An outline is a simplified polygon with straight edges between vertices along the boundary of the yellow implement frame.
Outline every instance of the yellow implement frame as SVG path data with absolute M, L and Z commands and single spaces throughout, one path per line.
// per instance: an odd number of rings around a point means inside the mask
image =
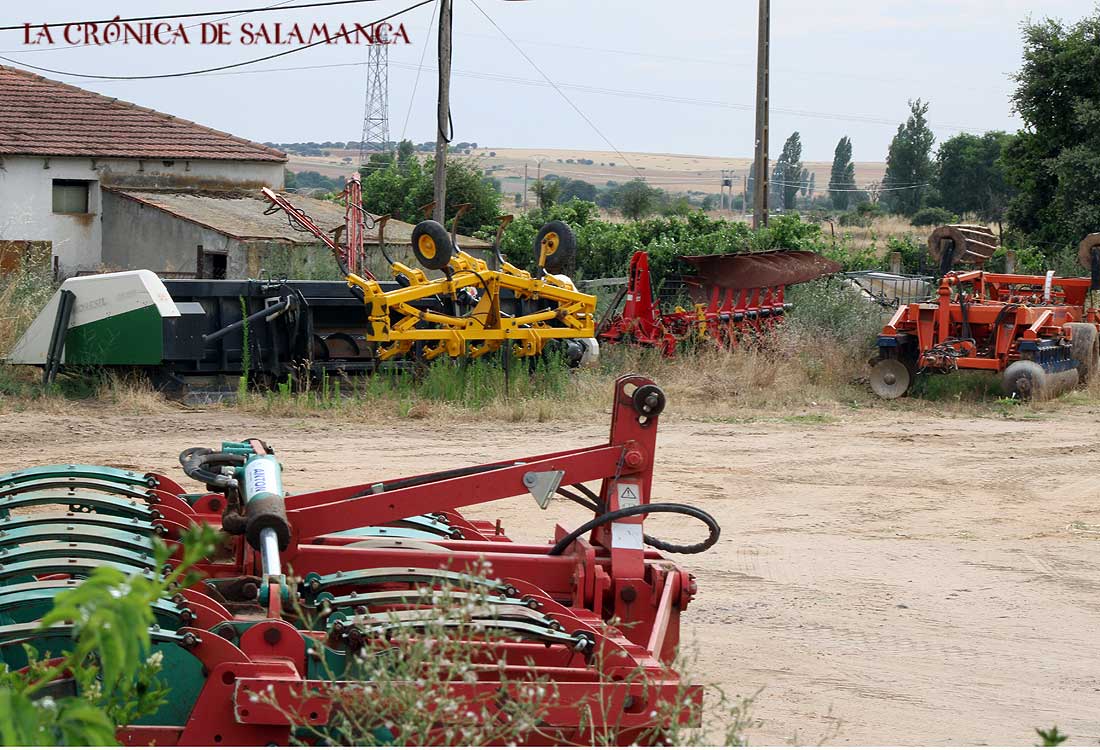
M 457 215 L 450 237 L 442 226 L 430 221 L 421 222 L 414 231 L 414 250 L 422 264 L 444 271 L 445 278 L 430 280 L 424 272 L 391 260 L 385 250 L 384 229 L 388 215 L 377 220 L 379 245 L 396 278 L 408 280 L 407 286 L 386 292 L 368 271 L 358 274 L 347 260 L 362 258 L 362 231 L 352 234 L 359 238 L 357 248 L 340 244 L 338 237 L 330 238 L 306 214 L 266 187 L 261 192 L 272 202 L 268 212 L 283 210 L 288 216 L 292 227 L 313 233 L 331 249 L 349 287 L 360 292 L 368 313 L 367 340 L 380 344 L 378 355 L 384 361 L 408 353 L 416 342 L 425 342 L 424 355 L 429 361 L 444 353 L 452 357 L 478 357 L 499 350 L 505 342 L 512 342 L 512 353 L 517 356 L 539 355 L 550 339 L 594 338 L 596 296 L 582 293 L 552 274 L 537 278 L 502 259 L 497 250 L 504 229 L 512 217 L 501 217 L 494 249 L 500 270 L 491 270 L 486 262 L 460 250 L 454 243 Z M 571 232 L 562 222 L 549 222 L 536 239 L 540 268 L 550 265 L 564 266 L 560 259 L 573 249 L 563 243 L 563 233 L 572 242 Z M 419 309 L 412 303 L 431 297 L 457 299 L 461 289 L 480 289 L 480 299 L 471 311 L 460 316 Z M 510 291 L 518 301 L 551 301 L 554 306 L 516 317 L 501 312 L 501 292 Z M 347 205 L 345 230 L 363 219 L 357 176 L 353 176 L 345 193 Z M 459 205 L 459 216 L 469 205 Z M 555 255 L 555 265 L 548 262 Z
M 393 275 L 408 278 L 410 286 L 386 292 L 376 281 L 348 273 L 347 282 L 362 291 L 370 322 L 366 340 L 389 344 L 380 348 L 379 357 L 386 360 L 408 352 L 416 341 L 433 342 L 423 352 L 429 360 L 445 353 L 452 357 L 476 357 L 496 351 L 507 341 L 512 342 L 515 356 L 533 356 L 541 353 L 547 341 L 560 338 L 594 337 L 596 296 L 578 292 L 551 274 L 539 279 L 505 261 L 500 271 L 490 270 L 486 262 L 456 249 L 445 278 L 430 280 L 423 271 L 396 262 L 392 264 Z M 456 298 L 459 291 L 468 287 L 478 288 L 481 299 L 469 313 L 459 316 L 418 309 L 411 303 L 433 296 Z M 547 300 L 557 303 L 554 307 L 515 317 L 501 313 L 500 297 L 503 290 L 511 291 L 518 300 Z M 417 327 L 426 322 L 432 327 Z

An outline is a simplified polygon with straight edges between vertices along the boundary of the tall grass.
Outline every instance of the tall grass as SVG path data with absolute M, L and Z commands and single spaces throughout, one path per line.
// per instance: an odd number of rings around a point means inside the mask
M 51 271 L 46 267 L 29 264 L 8 274 L 0 274 L 0 360 L 4 358 L 47 303 L 57 287 L 53 280 Z M 16 368 L 0 362 L 0 395 L 27 395 L 36 389 L 37 372 L 26 368 Z

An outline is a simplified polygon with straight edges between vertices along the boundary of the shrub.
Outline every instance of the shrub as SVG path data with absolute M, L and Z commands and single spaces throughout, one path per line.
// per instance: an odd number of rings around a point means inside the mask
M 939 207 L 925 207 L 914 213 L 910 218 L 910 223 L 914 226 L 939 226 L 957 223 L 960 217 L 946 209 Z

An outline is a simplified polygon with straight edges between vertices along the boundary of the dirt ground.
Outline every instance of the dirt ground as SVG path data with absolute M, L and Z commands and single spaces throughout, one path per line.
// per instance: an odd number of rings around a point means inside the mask
M 698 576 L 700 594 L 684 615 L 686 638 L 699 654 L 697 677 L 740 696 L 757 694 L 752 715 L 762 723 L 747 733 L 752 744 L 1034 744 L 1034 728 L 1057 724 L 1076 743 L 1100 743 L 1100 658 L 1095 653 L 1100 624 L 1100 410 L 1069 407 L 1037 420 L 927 416 L 883 409 L 861 410 L 830 419 L 691 422 L 668 418 L 662 423 L 654 499 L 691 502 L 716 515 L 724 530 L 718 546 L 681 562 Z M 10 413 L 0 417 L 0 472 L 38 463 L 73 462 L 107 463 L 177 474 L 176 455 L 184 447 L 255 436 L 268 438 L 282 454 L 290 490 L 341 484 L 597 443 L 606 438 L 606 414 L 583 426 L 404 422 L 382 428 L 314 417 L 264 421 L 229 410 L 190 411 L 172 408 L 147 416 L 118 416 L 105 410 L 63 415 Z M 517 540 L 546 541 L 556 522 L 578 524 L 587 513 L 564 501 L 541 513 L 529 497 L 487 505 L 472 515 L 500 519 Z M 700 532 L 689 523 L 654 519 L 646 529 L 657 536 L 688 541 Z

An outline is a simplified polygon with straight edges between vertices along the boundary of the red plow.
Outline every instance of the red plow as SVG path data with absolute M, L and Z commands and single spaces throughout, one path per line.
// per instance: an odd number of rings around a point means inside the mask
M 672 358 L 681 342 L 692 340 L 708 340 L 723 348 L 734 348 L 745 338 L 757 336 L 779 322 L 789 306 L 784 299 L 786 287 L 840 271 L 839 264 L 809 251 L 782 251 L 681 257 L 696 269 L 696 274 L 683 277 L 683 289 L 691 306 L 677 305 L 670 311 L 663 311 L 654 296 L 647 253 L 639 251 L 632 256 L 626 285 L 611 304 L 597 329 L 598 338 L 608 343 L 626 343 L 659 348 L 664 356 Z M 617 307 L 625 299 L 622 312 Z
M 695 578 L 659 552 L 697 553 L 717 543 L 719 527 L 704 511 L 676 503 L 650 503 L 658 419 L 665 404 L 663 391 L 643 376 L 625 376 L 615 384 L 609 440 L 590 447 L 297 494 L 283 491 L 279 459 L 261 439 L 224 444 L 218 449 L 189 448 L 180 457 L 185 473 L 208 488 L 192 495 L 167 476 L 93 466 L 38 467 L 0 476 L 0 653 L 9 669 L 25 668 L 24 642 L 58 654 L 72 636 L 64 627 L 43 631 L 35 626 L 54 594 L 76 585 L 96 567 L 110 566 L 135 576 L 151 575 L 148 551 L 154 536 L 171 543 L 196 523 L 222 528 L 227 536 L 218 553 L 198 565 L 205 579 L 158 605 L 154 650 L 161 652 L 171 693 L 156 715 L 120 729 L 119 740 L 130 745 L 267 745 L 322 738 L 346 709 L 341 697 L 370 687 L 361 670 L 405 641 L 442 629 L 453 646 L 466 644 L 476 653 L 470 674 L 445 685 L 455 724 L 441 723 L 440 736 L 470 714 L 482 721 L 507 721 L 506 697 L 527 690 L 547 688 L 534 724 L 513 737 L 529 744 L 589 744 L 596 730 L 618 743 L 657 744 L 668 721 L 697 722 L 703 688 L 685 683 L 671 665 L 680 641 L 680 617 L 696 593 Z M 499 523 L 467 517 L 468 506 L 527 494 L 545 509 L 557 495 L 590 509 L 592 518 L 571 531 L 558 525 L 547 545 L 510 541 Z M 659 513 L 682 513 L 702 521 L 710 529 L 706 541 L 685 545 L 667 543 L 645 534 L 645 519 Z M 399 716 L 386 741 L 403 743 Z M 370 738 L 343 736 L 340 744 L 363 743 Z

